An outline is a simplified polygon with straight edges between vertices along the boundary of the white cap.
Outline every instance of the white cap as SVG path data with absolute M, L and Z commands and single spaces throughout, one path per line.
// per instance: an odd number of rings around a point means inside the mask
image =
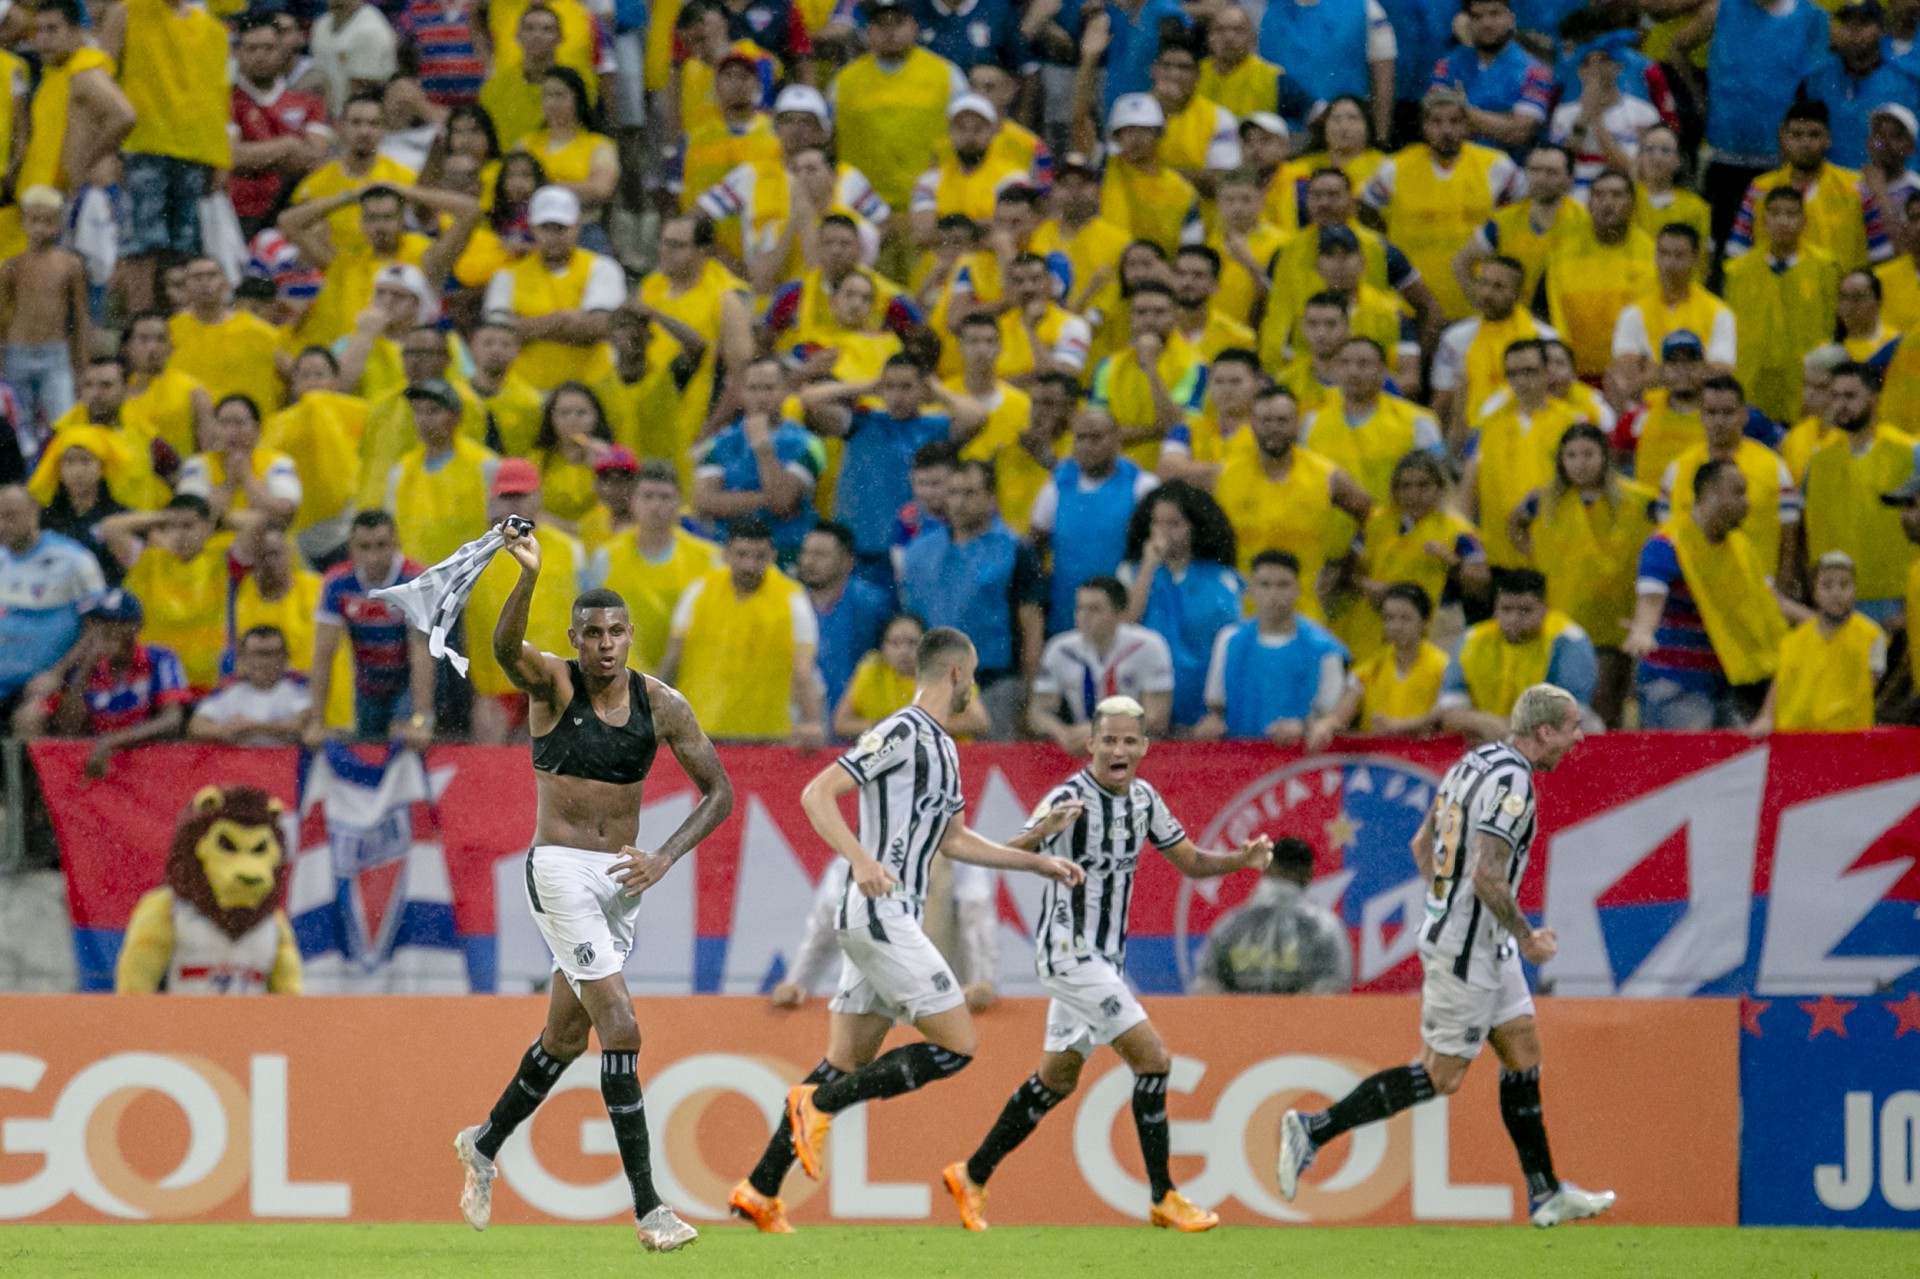
M 404 289 L 415 297 L 418 304 L 415 324 L 425 325 L 435 323 L 440 316 L 440 301 L 420 267 L 403 263 L 393 263 L 379 269 L 374 278 L 374 286 Z
M 1147 127 L 1160 129 L 1165 127 L 1165 114 L 1158 101 L 1149 93 L 1128 93 L 1117 98 L 1110 112 L 1108 126 L 1110 134 L 1126 127 Z
M 947 110 L 947 118 L 950 123 L 960 114 L 970 112 L 980 116 L 991 124 L 997 124 L 999 120 L 998 114 L 992 103 L 985 96 L 975 93 L 967 93 L 954 98 L 950 103 Z
M 1283 140 L 1290 138 L 1290 130 L 1285 120 L 1276 113 L 1264 111 L 1254 111 L 1242 119 L 1242 128 L 1250 125 Z
M 785 113 L 798 112 L 814 115 L 824 129 L 832 130 L 832 119 L 827 100 L 816 88 L 801 84 L 791 84 L 782 90 L 776 99 L 773 110 L 775 116 Z
M 1869 119 L 1885 115 L 1896 120 L 1906 129 L 1910 137 L 1920 140 L 1920 124 L 1913 110 L 1899 103 L 1887 102 L 1875 107 L 1871 113 Z
M 578 198 L 572 191 L 562 187 L 549 185 L 536 190 L 529 203 L 529 224 L 534 227 L 549 225 L 576 226 L 580 219 L 581 211 Z

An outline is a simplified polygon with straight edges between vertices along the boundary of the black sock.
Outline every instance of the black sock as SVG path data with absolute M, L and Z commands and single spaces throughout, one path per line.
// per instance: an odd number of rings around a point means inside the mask
M 863 1067 L 819 1088 L 814 1095 L 813 1104 L 820 1111 L 831 1114 L 857 1103 L 888 1098 L 913 1091 L 931 1082 L 957 1074 L 972 1058 L 923 1041 L 895 1049 Z
M 1136 1075 L 1132 1097 L 1132 1112 L 1150 1185 L 1151 1202 L 1157 1204 L 1174 1188 L 1169 1171 L 1170 1141 L 1166 1107 L 1167 1073 Z
M 542 1103 L 569 1063 L 544 1051 L 540 1038 L 536 1039 L 523 1057 L 515 1077 L 493 1106 L 488 1119 L 475 1136 L 475 1147 L 488 1159 L 494 1159 L 507 1138 Z
M 748 1177 L 749 1184 L 760 1194 L 771 1197 L 776 1196 L 787 1173 L 795 1161 L 791 1125 L 783 1106 L 779 1122 L 759 1162 Z M 816 1084 L 830 1083 L 845 1074 L 823 1059 L 802 1082 Z
M 1046 1113 L 1065 1098 L 1045 1086 L 1036 1072 L 1013 1092 L 993 1126 L 976 1151 L 967 1162 L 967 1175 L 976 1186 L 984 1186 L 1001 1160 L 1010 1153 L 1032 1133 Z
M 1502 1116 L 1525 1176 L 1530 1199 L 1537 1200 L 1556 1192 L 1560 1185 L 1553 1171 L 1551 1154 L 1544 1123 L 1539 1083 L 1539 1066 L 1523 1071 L 1503 1071 L 1500 1081 L 1500 1100 Z
M 1341 1134 L 1369 1123 L 1384 1119 L 1433 1097 L 1436 1093 L 1424 1066 L 1417 1063 L 1381 1071 L 1361 1082 L 1345 1097 L 1324 1112 L 1302 1116 L 1309 1136 L 1317 1148 Z
M 662 1204 L 652 1184 L 650 1162 L 650 1143 L 641 1089 L 637 1077 L 637 1051 L 602 1051 L 601 1090 L 614 1131 L 624 1170 L 630 1185 L 636 1219 L 642 1218 Z

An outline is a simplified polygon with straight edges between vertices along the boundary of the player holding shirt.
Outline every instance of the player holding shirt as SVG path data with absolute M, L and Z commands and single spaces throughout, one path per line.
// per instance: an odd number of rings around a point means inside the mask
M 1424 971 L 1421 1018 L 1424 1049 L 1417 1063 L 1377 1072 L 1324 1112 L 1306 1114 L 1290 1109 L 1281 1120 L 1278 1185 L 1286 1200 L 1294 1200 L 1301 1172 L 1311 1165 L 1319 1149 L 1341 1134 L 1458 1089 L 1485 1042 L 1491 1042 L 1502 1063 L 1501 1112 L 1526 1178 L 1532 1223 L 1542 1227 L 1599 1215 L 1614 1204 L 1612 1191 L 1588 1192 L 1555 1177 L 1543 1118 L 1539 1084 L 1541 1049 L 1521 959 L 1539 965 L 1553 958 L 1558 948 L 1552 930 L 1533 928 L 1515 900 L 1538 827 L 1532 772 L 1552 770 L 1583 738 L 1580 703 L 1567 690 L 1544 682 L 1522 691 L 1511 712 L 1509 737 L 1471 750 L 1446 774 L 1411 847 L 1429 891 L 1419 948 Z
M 728 1203 L 764 1233 L 791 1233 L 778 1187 L 796 1157 L 809 1177 L 819 1179 L 831 1116 L 852 1105 L 903 1094 L 959 1073 L 976 1053 L 976 1036 L 961 984 L 921 928 L 934 852 L 959 862 L 1035 873 L 1072 888 L 1086 879 L 1076 863 L 987 841 L 964 824 L 957 750 L 947 727 L 970 703 L 978 659 L 971 641 L 957 629 L 938 627 L 925 633 L 918 650 L 913 702 L 876 725 L 848 752 L 815 776 L 802 793 L 802 803 L 816 831 L 852 868 L 835 917 L 843 961 L 826 1056 L 788 1096 L 787 1114 L 752 1174 L 734 1188 Z M 899 1022 L 910 1022 L 925 1039 L 878 1055 L 886 1035 Z M 859 791 L 860 829 L 856 835 L 840 812 L 840 797 Z M 1066 828 L 1071 812 L 1048 815 L 1036 829 L 1045 837 Z
M 647 1251 L 673 1251 L 693 1242 L 698 1234 L 661 1201 L 653 1187 L 647 1125 L 636 1067 L 641 1038 L 622 970 L 631 947 L 641 896 L 720 824 L 732 809 L 732 787 L 713 747 L 682 696 L 667 685 L 626 668 L 634 632 L 626 605 L 613 591 L 589 590 L 575 598 L 568 637 L 579 656 L 565 660 L 525 643 L 530 604 L 541 567 L 540 543 L 528 532 L 509 532 L 505 547 L 520 566 L 520 576 L 502 608 L 493 639 L 495 657 L 514 685 L 527 693 L 538 801 L 535 838 L 526 863 L 526 891 L 534 917 L 565 980 L 552 982 L 547 1023 L 484 1123 L 459 1132 L 454 1147 L 466 1171 L 461 1213 L 476 1230 L 487 1227 L 497 1153 L 508 1137 L 544 1100 L 568 1065 L 585 1050 L 590 1027 L 602 1048 L 601 1089 L 632 1195 L 640 1243 Z M 645 779 L 663 742 L 702 795 L 674 833 L 652 851 L 635 848 Z
M 1091 726 L 1091 764 L 1048 793 L 1012 846 L 1067 858 L 1086 872 L 1085 882 L 1065 891 L 1057 881 L 1047 887 L 1036 931 L 1038 975 L 1051 998 L 1040 1067 L 1011 1097 L 973 1157 L 946 1167 L 942 1176 L 968 1230 L 985 1231 L 985 1184 L 999 1162 L 1031 1134 L 1042 1117 L 1076 1089 L 1083 1066 L 1095 1047 L 1109 1043 L 1135 1073 L 1132 1110 L 1152 1194 L 1151 1224 L 1187 1232 L 1206 1231 L 1219 1223 L 1217 1215 L 1192 1203 L 1175 1189 L 1168 1171 L 1170 1142 L 1166 1108 L 1170 1054 L 1122 975 L 1129 908 L 1139 856 L 1148 843 L 1189 879 L 1214 878 L 1241 869 L 1263 871 L 1272 858 L 1272 841 L 1264 835 L 1248 840 L 1234 853 L 1199 850 L 1156 789 L 1136 775 L 1148 747 L 1144 708 L 1132 698 L 1115 695 L 1096 705 Z

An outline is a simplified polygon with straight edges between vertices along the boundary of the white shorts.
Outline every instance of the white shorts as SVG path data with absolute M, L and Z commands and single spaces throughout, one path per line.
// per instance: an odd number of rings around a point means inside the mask
M 1470 983 L 1452 975 L 1452 959 L 1423 959 L 1424 972 L 1421 1019 L 1423 1043 L 1435 1053 L 1470 1060 L 1478 1056 L 1490 1031 L 1517 1018 L 1534 1014 L 1534 1007 L 1519 956 L 1510 950 L 1497 967 L 1497 984 L 1489 986 Z
M 577 990 L 579 983 L 604 978 L 620 972 L 633 944 L 635 923 L 641 900 L 639 896 L 627 897 L 610 871 L 616 855 L 558 845 L 541 845 L 531 848 L 526 863 L 526 891 L 534 919 L 554 957 L 556 967 Z
M 888 1017 L 897 1024 L 911 1023 L 962 1005 L 964 997 L 960 984 L 942 955 L 927 938 L 917 919 L 902 915 L 881 917 L 884 941 L 865 925 L 836 931 L 844 955 L 838 989 L 829 1005 L 831 1011 L 857 1015 L 874 1014 Z
M 1049 1053 L 1072 1051 L 1083 1058 L 1090 1057 L 1096 1047 L 1107 1044 L 1148 1018 L 1146 1013 L 1120 973 L 1105 957 L 1092 956 L 1056 973 L 1040 973 L 1040 984 L 1050 997 L 1043 1049 Z

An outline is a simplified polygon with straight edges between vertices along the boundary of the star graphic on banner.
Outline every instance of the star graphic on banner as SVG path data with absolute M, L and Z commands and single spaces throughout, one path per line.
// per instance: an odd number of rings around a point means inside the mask
M 1831 995 L 1823 995 L 1818 1001 L 1801 1001 L 1798 1006 L 1812 1018 L 1808 1035 L 1809 1040 L 1816 1038 L 1824 1031 L 1830 1031 L 1840 1038 L 1848 1038 L 1845 1017 L 1857 1007 L 1856 1002 L 1835 1000 Z
M 1345 849 L 1353 844 L 1361 827 L 1361 823 L 1353 821 L 1343 808 L 1335 818 L 1324 825 L 1324 832 L 1330 848 L 1337 849 Z
M 1896 1017 L 1895 1039 L 1903 1036 L 1910 1030 L 1920 1034 L 1920 992 L 1909 992 L 1903 1000 L 1886 1002 L 1885 1008 Z
M 1760 1018 L 1771 1006 L 1772 1000 L 1743 999 L 1740 1004 L 1740 1018 L 1743 1032 L 1756 1038 L 1764 1036 L 1760 1023 Z

